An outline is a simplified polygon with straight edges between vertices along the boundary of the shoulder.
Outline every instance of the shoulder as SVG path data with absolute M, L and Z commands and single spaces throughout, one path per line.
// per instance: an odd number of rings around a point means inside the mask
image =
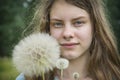
M 17 76 L 16 80 L 25 80 L 24 74 L 22 72 L 21 74 Z

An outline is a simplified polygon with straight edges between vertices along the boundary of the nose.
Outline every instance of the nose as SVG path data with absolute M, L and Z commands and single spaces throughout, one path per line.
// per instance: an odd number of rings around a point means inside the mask
M 68 41 L 72 39 L 74 36 L 74 30 L 71 25 L 68 25 L 64 27 L 63 34 L 63 38 Z

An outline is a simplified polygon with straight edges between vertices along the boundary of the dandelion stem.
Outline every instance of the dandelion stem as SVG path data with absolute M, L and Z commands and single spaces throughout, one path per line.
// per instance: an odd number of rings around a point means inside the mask
M 42 75 L 43 80 L 45 80 L 45 77 L 43 72 Z
M 63 69 L 61 69 L 61 80 L 63 80 Z

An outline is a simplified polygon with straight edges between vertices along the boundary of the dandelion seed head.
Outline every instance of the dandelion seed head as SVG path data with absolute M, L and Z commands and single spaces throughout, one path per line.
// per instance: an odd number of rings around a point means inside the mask
M 76 80 L 79 79 L 80 76 L 78 72 L 74 72 L 73 74 L 73 78 Z
M 27 37 L 26 37 L 18 43 L 15 47 L 13 51 L 13 62 L 15 66 L 19 72 L 23 72 L 26 75 L 31 76 L 35 75 L 38 76 L 51 70 L 53 70 L 53 69 L 55 66 L 56 65 L 55 62 L 59 57 L 60 55 L 59 45 L 55 39 L 49 35 L 45 33 L 35 33 L 37 34 L 33 34 Z
M 69 61 L 67 59 L 63 58 L 59 58 L 56 63 L 56 67 L 59 69 L 66 69 L 69 65 Z

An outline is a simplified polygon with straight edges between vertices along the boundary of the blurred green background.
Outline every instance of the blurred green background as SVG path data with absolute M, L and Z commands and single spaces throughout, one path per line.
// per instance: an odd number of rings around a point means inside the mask
M 32 11 L 35 4 L 36 0 L 0 0 L 0 80 L 15 80 L 15 77 L 19 74 L 13 65 L 11 58 L 12 56 L 12 51 L 14 47 L 22 37 L 22 33 L 25 28 L 30 20 L 32 16 L 29 14 L 32 14 Z M 120 47 L 120 16 L 120 0 L 105 0 L 106 4 L 107 2 L 108 12 L 109 18 L 111 25 L 112 23 L 113 29 L 118 40 L 118 46 Z

